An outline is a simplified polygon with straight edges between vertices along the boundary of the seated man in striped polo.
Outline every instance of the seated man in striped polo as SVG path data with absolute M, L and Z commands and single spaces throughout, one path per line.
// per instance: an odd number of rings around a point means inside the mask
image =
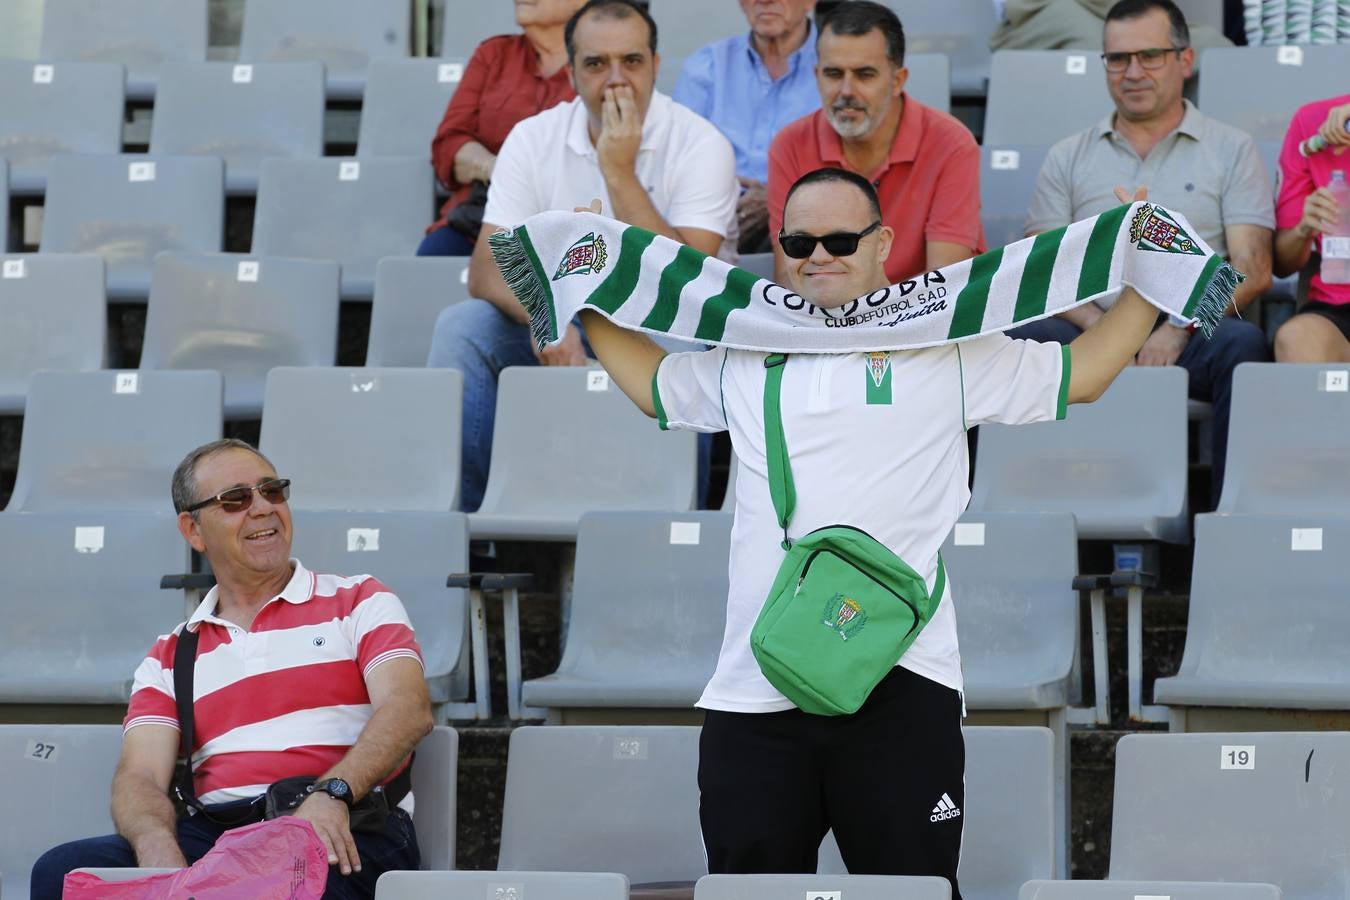
M 173 474 L 172 496 L 183 537 L 208 560 L 218 582 L 188 620 L 158 640 L 137 670 L 125 723 L 122 756 L 113 780 L 111 810 L 118 834 L 71 842 L 48 851 L 32 869 L 32 900 L 58 900 L 65 874 L 79 867 L 182 867 L 203 857 L 226 830 L 263 819 L 262 796 L 272 782 L 303 775 L 318 779 L 292 813 L 311 822 L 326 847 L 331 866 L 325 898 L 372 897 L 379 874 L 390 869 L 418 869 L 420 859 L 408 795 L 410 752 L 433 727 L 420 650 L 402 603 L 376 579 L 312 573 L 290 556 L 292 523 L 287 501 L 289 484 L 256 448 L 228 438 L 191 451 Z M 198 643 L 192 685 L 192 814 L 179 818 L 169 793 L 181 739 L 173 669 L 177 645 L 184 632 L 195 632 Z M 350 809 L 366 810 L 383 794 L 388 810 L 381 828 L 353 833 Z

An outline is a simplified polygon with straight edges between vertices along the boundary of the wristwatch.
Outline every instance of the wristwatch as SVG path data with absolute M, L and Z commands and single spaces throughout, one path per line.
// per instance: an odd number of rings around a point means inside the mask
M 308 793 L 322 792 L 337 800 L 344 802 L 349 809 L 354 805 L 353 791 L 345 780 L 338 778 L 330 778 L 315 783 L 307 789 Z

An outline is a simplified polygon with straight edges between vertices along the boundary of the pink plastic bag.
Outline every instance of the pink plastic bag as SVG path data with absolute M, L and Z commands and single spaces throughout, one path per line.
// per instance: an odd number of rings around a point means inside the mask
M 64 900 L 179 900 L 190 897 L 200 900 L 317 900 L 324 894 L 329 869 L 326 850 L 309 822 L 287 816 L 227 831 L 201 860 L 187 868 L 128 881 L 106 882 L 91 873 L 71 873 L 64 876 Z

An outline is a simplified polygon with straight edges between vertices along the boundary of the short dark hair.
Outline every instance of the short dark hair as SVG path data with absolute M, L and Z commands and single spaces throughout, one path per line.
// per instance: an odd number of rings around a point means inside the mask
M 581 19 L 594 12 L 598 17 L 623 20 L 637 15 L 646 23 L 649 33 L 649 48 L 654 57 L 657 51 L 658 41 L 658 29 L 645 4 L 629 0 L 589 0 L 565 23 L 564 38 L 569 67 L 574 63 L 575 51 L 574 32 Z
M 251 444 L 234 438 L 226 438 L 213 441 L 200 446 L 189 452 L 176 468 L 171 478 L 171 497 L 175 512 L 181 513 L 201 499 L 197 497 L 198 486 L 196 481 L 195 468 L 202 460 L 228 450 L 236 449 L 245 450 L 252 453 L 275 471 L 275 467 L 265 455 Z M 190 513 L 196 518 L 197 512 Z
M 874 186 L 864 177 L 856 173 L 838 167 L 826 167 L 813 170 L 798 178 L 789 189 L 784 201 L 783 212 L 785 218 L 787 207 L 794 193 L 800 188 L 811 184 L 832 182 L 848 184 L 863 192 L 876 219 L 882 219 L 882 214 L 878 196 Z
M 1172 0 L 1118 0 L 1106 14 L 1105 23 L 1116 21 L 1139 18 L 1155 10 L 1161 10 L 1168 16 L 1170 27 L 1170 37 L 1176 50 L 1190 47 L 1190 37 L 1189 30 L 1184 14 Z
M 825 15 L 820 24 L 816 44 L 827 30 L 843 36 L 863 36 L 875 29 L 881 30 L 886 42 L 888 59 L 897 69 L 904 66 L 905 40 L 903 27 L 897 15 L 888 7 L 870 0 L 849 0 L 839 3 Z

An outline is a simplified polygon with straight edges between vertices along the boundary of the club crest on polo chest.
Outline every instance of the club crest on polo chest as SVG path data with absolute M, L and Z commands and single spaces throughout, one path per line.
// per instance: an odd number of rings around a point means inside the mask
M 603 236 L 591 232 L 573 243 L 565 253 L 552 280 L 556 281 L 568 275 L 598 273 L 604 269 L 608 258 L 606 245 Z
M 1203 256 L 1204 252 L 1193 238 L 1169 215 L 1162 209 L 1151 204 L 1145 204 L 1135 213 L 1130 226 L 1130 239 L 1138 249 L 1159 252 L 1178 253 Z
M 868 405 L 886 405 L 892 403 L 891 378 L 892 374 L 891 355 L 888 351 L 870 352 L 864 354 L 867 372 L 866 391 L 866 401 Z
M 865 626 L 868 616 L 857 601 L 841 593 L 837 593 L 826 602 L 823 615 L 822 624 L 837 633 L 842 640 L 846 641 L 857 634 Z

